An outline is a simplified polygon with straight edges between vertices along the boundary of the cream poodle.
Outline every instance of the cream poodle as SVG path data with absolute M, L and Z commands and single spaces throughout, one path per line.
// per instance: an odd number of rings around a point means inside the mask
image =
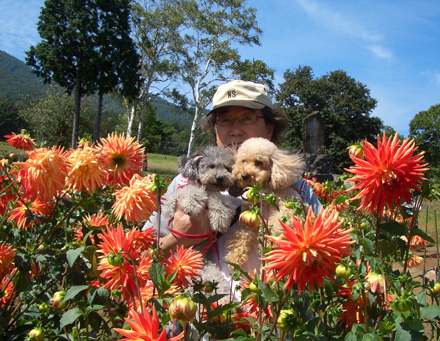
M 289 211 L 284 205 L 285 201 L 294 197 L 299 197 L 295 185 L 304 170 L 304 162 L 300 156 L 278 148 L 275 144 L 264 138 L 252 138 L 247 140 L 241 145 L 237 151 L 236 157 L 232 172 L 238 186 L 242 188 L 250 187 L 254 184 L 261 185 L 264 193 L 273 193 L 278 197 L 277 204 L 280 210 L 278 211 L 275 207 L 270 206 L 267 213 L 268 225 L 274 233 L 283 231 L 279 221 L 283 215 L 287 215 Z M 225 258 L 228 261 L 243 266 L 247 261 L 250 250 L 255 247 L 258 241 L 258 229 L 251 229 L 243 225 L 239 225 L 227 242 L 227 254 Z M 242 211 L 247 210 L 248 206 L 246 202 L 242 207 Z

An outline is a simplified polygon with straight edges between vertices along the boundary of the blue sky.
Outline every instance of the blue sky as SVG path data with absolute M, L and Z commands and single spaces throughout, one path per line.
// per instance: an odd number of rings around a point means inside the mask
M 263 30 L 260 47 L 246 47 L 241 49 L 243 58 L 260 59 L 276 70 L 276 83 L 283 82 L 283 74 L 287 69 L 294 70 L 300 65 L 307 65 L 313 68 L 315 76 L 319 77 L 333 70 L 344 70 L 350 76 L 367 86 L 378 103 L 372 115 L 380 117 L 384 123 L 406 136 L 409 130 L 409 123 L 418 112 L 426 110 L 431 106 L 440 103 L 440 3 L 436 0 L 387 0 L 359 0 L 355 1 L 337 0 L 330 1 L 320 0 L 249 0 L 249 5 L 256 8 L 258 24 Z M 0 49 L 24 61 L 25 51 L 40 40 L 36 27 L 40 9 L 44 4 L 44 0 L 1 0 L 0 5 Z

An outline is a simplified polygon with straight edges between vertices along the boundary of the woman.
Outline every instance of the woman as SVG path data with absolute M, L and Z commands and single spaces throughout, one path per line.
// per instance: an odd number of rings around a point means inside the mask
M 202 129 L 213 136 L 217 145 L 221 147 L 228 147 L 237 148 L 246 140 L 253 137 L 262 137 L 276 143 L 280 135 L 287 126 L 287 120 L 278 108 L 274 107 L 265 87 L 261 84 L 246 81 L 234 80 L 219 87 L 213 98 L 213 108 L 204 118 L 202 122 Z M 179 232 L 179 235 L 171 233 L 166 226 L 167 221 L 161 221 L 160 232 L 160 246 L 166 254 L 180 246 L 188 247 L 202 243 L 206 239 L 193 237 L 198 235 L 209 234 L 210 230 L 207 211 L 196 217 L 190 217 L 178 209 L 174 215 L 173 229 Z M 303 203 L 310 205 L 317 214 L 321 206 L 310 188 L 298 182 L 297 187 L 303 190 Z M 164 197 L 178 188 L 182 182 L 182 178 L 179 174 L 170 185 Z M 225 243 L 227 235 L 218 238 L 219 257 L 221 261 L 225 253 Z M 247 272 L 258 267 L 258 255 L 255 251 L 255 257 L 250 257 L 250 264 L 244 268 Z M 147 227 L 153 225 L 157 230 L 158 224 L 157 216 L 153 216 L 145 226 Z M 229 280 L 229 271 L 225 263 L 220 262 L 220 269 Z M 239 208 L 242 202 L 240 198 L 230 198 Z M 192 235 L 192 238 L 185 238 L 180 234 Z M 235 228 L 231 226 L 231 231 Z M 217 264 L 217 260 L 212 259 Z

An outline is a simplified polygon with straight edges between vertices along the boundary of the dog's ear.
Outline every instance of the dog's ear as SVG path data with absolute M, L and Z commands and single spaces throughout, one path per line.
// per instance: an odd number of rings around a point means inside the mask
M 198 173 L 200 161 L 204 157 L 201 155 L 196 154 L 189 158 L 187 157 L 181 156 L 178 160 L 178 167 L 179 171 L 182 175 L 182 176 L 186 177 L 190 180 L 197 181 L 199 178 Z
M 296 154 L 289 154 L 286 150 L 276 149 L 272 156 L 272 166 L 270 184 L 271 188 L 278 190 L 293 185 L 298 179 L 301 175 L 303 171 L 305 166 L 304 162 L 300 156 Z

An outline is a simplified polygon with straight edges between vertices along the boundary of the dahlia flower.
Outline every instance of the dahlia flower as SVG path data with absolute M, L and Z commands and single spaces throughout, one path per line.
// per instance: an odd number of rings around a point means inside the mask
M 350 235 L 351 229 L 342 230 L 341 227 L 344 221 L 338 221 L 338 212 L 323 210 L 315 217 L 310 207 L 304 226 L 299 218 L 292 217 L 292 228 L 281 222 L 284 231 L 280 236 L 276 237 L 268 236 L 267 238 L 274 244 L 272 249 L 263 260 L 270 262 L 266 267 L 267 270 L 279 270 L 275 273 L 276 283 L 287 277 L 284 287 L 285 290 L 290 289 L 296 284 L 300 293 L 305 290 L 307 283 L 312 290 L 323 285 L 325 278 L 334 279 L 333 274 L 337 264 L 340 260 L 341 256 L 347 256 L 351 250 L 347 247 L 354 243 Z
M 197 251 L 192 250 L 192 247 L 185 249 L 182 247 L 177 247 L 176 254 L 172 253 L 170 257 L 164 259 L 165 263 L 165 271 L 167 276 L 177 271 L 177 274 L 172 283 L 176 284 L 181 288 L 187 288 L 191 283 L 190 281 L 195 279 L 200 276 L 200 271 L 203 266 L 203 258 L 201 253 Z
M 120 224 L 115 228 L 109 227 L 100 234 L 101 243 L 99 243 L 97 252 L 100 253 L 98 268 L 101 272 L 101 276 L 106 282 L 104 287 L 112 290 L 117 289 L 127 290 L 131 294 L 136 294 L 136 285 L 134 275 L 134 269 L 132 263 L 126 258 L 137 259 L 139 253 L 133 250 L 134 241 L 133 234 L 125 233 L 122 224 Z M 120 263 L 113 262 L 112 260 L 116 255 Z
M 158 336 L 160 326 L 160 322 L 155 309 L 153 305 L 151 316 L 147 311 L 146 307 L 143 308 L 144 314 L 142 314 L 135 310 L 131 309 L 128 316 L 125 320 L 132 330 L 127 330 L 123 329 L 115 328 L 115 331 L 122 335 L 127 337 L 119 341 L 165 341 L 167 340 L 174 341 L 180 340 L 184 334 L 183 332 L 177 336 L 169 339 L 167 339 L 166 332 L 165 328 Z
M 130 182 L 130 186 L 121 188 L 114 193 L 116 199 L 113 205 L 112 210 L 118 220 L 120 220 L 124 215 L 125 221 L 134 223 L 135 222 L 141 224 L 143 220 L 147 220 L 153 212 L 157 210 L 158 206 L 157 200 L 157 196 L 151 192 L 150 187 L 152 183 L 151 177 L 142 178 L 138 175 L 134 175 Z
M 337 286 L 340 290 L 338 295 L 346 299 L 342 303 L 341 325 L 345 325 L 347 329 L 351 330 L 353 324 L 358 323 L 364 323 L 364 313 L 363 315 L 364 307 L 364 303 L 362 294 L 355 301 L 352 293 L 352 288 L 355 281 L 350 281 L 346 279 L 348 286 Z M 365 295 L 367 301 L 368 303 L 368 295 Z
M 428 241 L 417 235 L 414 235 L 411 239 L 410 246 L 413 250 L 417 250 L 425 247 L 429 245 L 430 244 Z M 405 236 L 403 236 L 399 237 L 407 243 L 408 241 L 407 237 Z
M 14 221 L 13 225 L 16 226 L 20 229 L 28 230 L 28 228 L 33 228 L 34 224 L 34 220 L 38 224 L 42 223 L 37 216 L 48 216 L 53 208 L 53 206 L 46 203 L 42 203 L 38 198 L 28 206 L 19 201 L 17 207 L 13 209 L 11 216 L 8 219 L 8 221 Z
M 100 143 L 98 147 L 106 163 L 108 172 L 113 183 L 117 184 L 126 185 L 130 182 L 131 178 L 136 174 L 142 175 L 142 168 L 147 165 L 145 156 L 144 155 L 144 148 L 136 141 L 134 137 L 126 138 L 122 135 L 119 136 L 118 133 L 111 133 L 107 138 L 101 139 Z
M 33 149 L 36 144 L 30 136 L 30 135 L 23 132 L 22 133 L 17 135 L 14 132 L 13 135 L 5 135 L 4 137 L 8 138 L 9 139 L 5 141 L 8 143 L 13 147 L 17 149 L 28 151 Z
M 83 218 L 83 222 L 89 227 L 94 228 L 103 228 L 108 226 L 109 222 L 108 217 L 106 216 L 101 212 L 99 212 L 99 213 L 91 215 L 89 214 Z
M 79 192 L 85 189 L 89 193 L 93 192 L 94 190 L 103 186 L 107 180 L 107 172 L 100 157 L 100 153 L 96 150 L 86 145 L 79 149 L 73 150 L 68 159 L 70 163 L 66 180 L 66 186 L 71 190 L 75 190 Z
M 381 273 L 377 273 L 373 271 L 370 271 L 365 278 L 367 282 L 366 281 L 365 286 L 366 288 L 371 290 L 371 292 L 375 293 L 376 291 L 380 293 L 384 293 L 384 288 L 386 285 L 386 277 L 384 277 Z
M 428 170 L 423 160 L 424 151 L 417 155 L 413 155 L 417 149 L 414 140 L 405 139 L 402 143 L 398 138 L 397 132 L 393 138 L 387 139 L 384 132 L 382 140 L 378 134 L 377 148 L 367 141 L 362 142 L 362 146 L 365 154 L 365 159 L 351 158 L 356 165 L 346 170 L 356 176 L 345 181 L 350 182 L 356 183 L 349 191 L 361 190 L 352 200 L 362 199 L 360 204 L 359 209 L 366 209 L 371 213 L 377 212 L 378 216 L 382 216 L 382 214 L 387 205 L 390 208 L 394 207 L 393 203 L 401 209 L 400 199 L 406 202 L 411 202 L 411 190 L 420 190 L 420 182 L 425 179 L 422 173 Z
M 6 242 L 3 242 L 0 246 L 0 277 L 2 277 L 7 274 L 9 274 L 14 267 L 13 263 L 11 262 L 14 260 L 16 252 L 11 246 L 6 244 Z
M 13 294 L 14 294 L 13 289 L 14 284 L 12 280 L 10 282 L 10 278 L 6 277 L 4 277 L 0 283 L 0 307 L 5 306 L 10 299 Z
M 417 266 L 421 264 L 422 263 L 424 258 L 420 256 L 416 255 L 410 253 L 409 255 L 408 253 L 408 262 L 407 264 L 408 268 L 412 268 Z
M 52 150 L 44 147 L 27 152 L 29 159 L 25 162 L 15 162 L 20 168 L 17 178 L 21 183 L 21 188 L 24 192 L 25 197 L 32 201 L 38 198 L 43 202 L 49 202 L 64 189 L 65 180 L 67 173 L 68 160 L 64 151 L 53 146 Z

